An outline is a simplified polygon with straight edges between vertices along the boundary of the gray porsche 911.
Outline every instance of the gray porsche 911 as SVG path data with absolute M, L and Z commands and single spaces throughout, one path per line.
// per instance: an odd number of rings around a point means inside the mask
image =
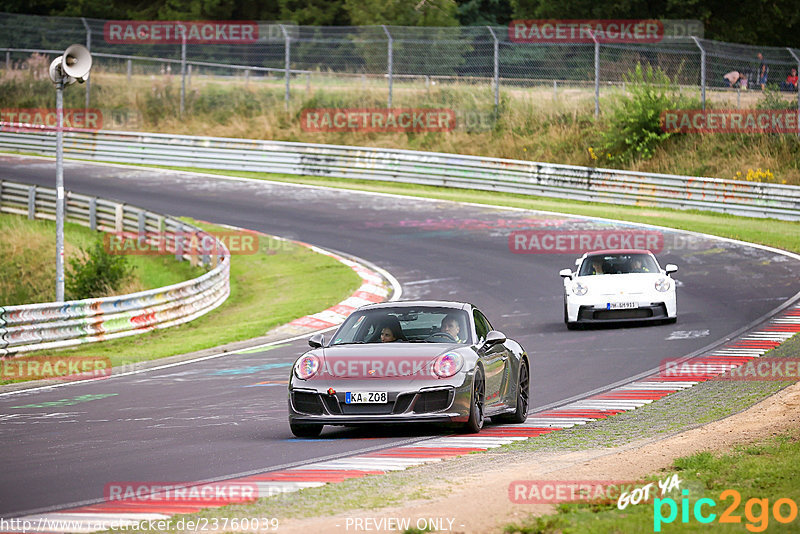
M 526 420 L 529 400 L 530 366 L 528 356 L 520 345 L 494 329 L 484 315 L 471 304 L 440 301 L 409 301 L 367 305 L 358 309 L 349 316 L 326 345 L 322 334 L 313 335 L 308 342 L 312 349 L 301 356 L 293 366 L 288 386 L 289 420 L 292 433 L 299 437 L 314 437 L 319 435 L 324 425 L 359 425 L 375 423 L 457 423 L 464 432 L 480 432 L 486 417 L 506 422 L 521 423 Z

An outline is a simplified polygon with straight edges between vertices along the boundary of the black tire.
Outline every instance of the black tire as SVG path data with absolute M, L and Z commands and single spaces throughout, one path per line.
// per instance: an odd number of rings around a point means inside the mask
M 666 324 L 675 324 L 677 321 L 677 317 L 671 317 L 673 318 L 668 318 L 663 321 L 665 325 Z
M 479 433 L 483 426 L 484 422 L 485 385 L 482 372 L 479 367 L 474 374 L 473 384 L 470 407 L 470 411 L 469 418 L 462 428 L 462 432 L 467 433 Z
M 580 327 L 579 323 L 575 322 L 568 322 L 566 323 L 568 330 L 578 330 Z
M 313 438 L 319 436 L 323 428 L 323 424 L 295 423 L 290 421 L 290 429 L 295 436 L 299 438 Z
M 526 360 L 522 359 L 520 362 L 519 379 L 517 390 L 517 396 L 516 409 L 514 413 L 502 415 L 497 419 L 501 422 L 516 424 L 526 422 L 529 403 L 530 374 Z

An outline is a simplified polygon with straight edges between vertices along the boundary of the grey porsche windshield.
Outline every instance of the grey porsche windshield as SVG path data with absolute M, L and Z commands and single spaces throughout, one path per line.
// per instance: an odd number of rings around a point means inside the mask
M 350 315 L 337 331 L 329 345 L 361 343 L 414 342 L 441 343 L 472 343 L 471 339 L 468 316 L 464 310 L 445 307 L 399 307 L 395 308 L 380 308 L 357 311 Z

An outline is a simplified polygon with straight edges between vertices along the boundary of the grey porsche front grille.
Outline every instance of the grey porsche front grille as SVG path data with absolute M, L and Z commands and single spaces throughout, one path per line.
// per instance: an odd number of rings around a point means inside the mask
M 298 412 L 313 415 L 323 415 L 323 409 L 319 394 L 314 393 L 294 391 L 292 401 L 294 407 Z
M 435 390 L 433 391 L 427 391 L 419 393 L 413 411 L 415 413 L 427 413 L 439 411 L 446 409 L 451 404 L 453 391 L 451 390 Z

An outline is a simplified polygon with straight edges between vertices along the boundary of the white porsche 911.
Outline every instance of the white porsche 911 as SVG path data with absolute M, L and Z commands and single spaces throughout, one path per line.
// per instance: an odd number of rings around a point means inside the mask
M 613 322 L 650 321 L 675 322 L 677 317 L 675 281 L 670 276 L 679 269 L 673 264 L 667 264 L 662 271 L 653 253 L 647 250 L 631 249 L 627 250 L 602 250 L 587 253 L 575 261 L 577 270 L 564 269 L 559 273 L 564 283 L 564 320 L 570 330 L 582 324 Z

